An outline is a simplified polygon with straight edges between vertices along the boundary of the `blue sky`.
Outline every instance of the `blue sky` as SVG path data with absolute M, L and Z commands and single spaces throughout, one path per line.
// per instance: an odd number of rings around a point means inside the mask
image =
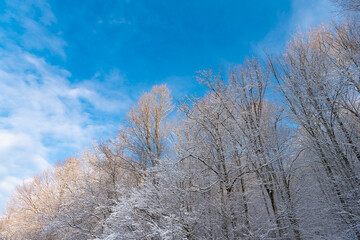
M 127 110 L 144 91 L 149 91 L 152 85 L 166 83 L 176 99 L 188 94 L 201 94 L 203 90 L 194 79 L 196 71 L 241 63 L 247 55 L 261 55 L 263 50 L 280 51 L 292 33 L 329 20 L 333 10 L 330 2 L 326 0 L 239 0 L 163 1 L 129 0 L 108 1 L 92 0 L 84 1 L 62 0 L 14 0 L 0 1 L 0 206 L 0 211 L 4 210 L 7 198 L 16 185 L 60 160 L 75 155 L 95 142 L 108 137 L 119 128 Z

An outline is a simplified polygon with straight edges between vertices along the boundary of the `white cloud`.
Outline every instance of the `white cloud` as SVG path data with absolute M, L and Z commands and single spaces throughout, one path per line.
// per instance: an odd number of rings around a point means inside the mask
M 47 168 L 52 162 L 60 159 L 51 159 L 51 157 L 69 149 L 73 151 L 79 151 L 105 130 L 104 126 L 94 124 L 89 117 L 90 113 L 85 113 L 80 100 L 88 93 L 94 92 L 94 90 L 75 88 L 67 79 L 69 74 L 65 71 L 49 64 L 43 59 L 39 58 L 24 51 L 12 52 L 2 49 L 0 53 L 1 56 L 11 56 L 0 58 L 0 157 L 1 161 L 0 176 L 0 201 L 6 197 L 14 185 L 14 179 L 21 179 L 26 178 Z
M 195 75 L 193 76 L 170 76 L 162 80 L 163 83 L 167 84 L 167 87 L 172 91 L 172 95 L 175 99 L 175 101 L 178 99 L 182 98 L 187 95 L 186 94 L 190 92 L 196 88 L 199 92 L 199 84 L 196 82 Z
M 108 21 L 109 24 L 115 24 L 113 25 L 124 24 L 129 24 L 129 23 L 126 19 L 121 17 L 119 18 L 115 18 L 111 17 Z
M 95 115 L 106 112 L 115 115 L 121 113 L 126 108 L 129 101 L 123 91 L 107 90 L 107 88 L 120 80 L 124 83 L 125 77 L 116 70 L 103 77 L 104 83 L 91 81 L 101 79 L 100 74 L 94 79 L 75 84 L 70 82 L 71 73 L 60 67 L 52 65 L 43 58 L 30 52 L 35 49 L 49 51 L 53 54 L 65 56 L 64 49 L 65 41 L 59 37 L 51 34 L 46 27 L 57 22 L 47 3 L 41 0 L 33 0 L 29 1 L 8 1 L 4 16 L 0 16 L 0 22 L 4 23 L 14 21 L 24 29 L 24 33 L 15 33 L 10 29 L 0 28 L 0 40 L 6 43 L 4 47 L 0 47 L 0 211 L 4 209 L 6 200 L 16 185 L 47 168 L 57 161 L 81 151 L 85 147 L 90 145 L 92 141 L 96 140 L 106 132 L 109 127 L 106 122 L 94 120 Z M 34 8 L 40 11 L 40 16 L 31 15 Z M 123 100 L 114 100 L 114 96 L 119 97 Z
M 320 24 L 325 23 L 329 21 L 336 16 L 334 12 L 335 8 L 331 0 L 327 0 L 292 0 L 291 5 L 291 13 L 284 13 L 280 16 L 280 20 L 276 27 L 269 32 L 263 41 L 254 45 L 253 47 L 255 52 L 261 56 L 265 51 L 269 51 L 274 53 L 278 53 L 284 48 L 287 41 L 290 40 L 290 36 L 300 31 L 302 32 L 307 30 L 308 28 L 317 26 Z
M 19 0 L 6 0 L 6 7 L 4 10 L 5 14 L 1 18 L 2 22 L 6 23 L 10 26 L 16 25 L 24 30 L 24 32 L 18 33 L 10 29 L 6 30 L 12 33 L 19 41 L 18 43 L 27 50 L 47 50 L 54 54 L 58 55 L 64 58 L 65 56 L 64 48 L 66 44 L 62 38 L 56 35 L 51 34 L 47 28 L 49 26 L 56 23 L 56 18 L 52 12 L 49 4 L 44 0 L 29 0 L 25 1 Z
M 131 89 L 126 86 L 127 82 L 126 76 L 117 69 L 113 69 L 107 74 L 100 74 L 98 71 L 90 80 L 85 80 L 78 84 L 78 89 L 72 94 L 78 94 L 80 95 L 89 102 L 95 107 L 109 113 L 114 112 L 124 111 L 127 107 L 133 103 L 133 99 L 130 98 L 130 93 Z M 98 91 L 86 91 L 89 89 L 95 89 Z
M 0 191 L 10 191 L 16 186 L 22 183 L 22 179 L 21 179 L 14 177 L 9 176 L 0 181 Z

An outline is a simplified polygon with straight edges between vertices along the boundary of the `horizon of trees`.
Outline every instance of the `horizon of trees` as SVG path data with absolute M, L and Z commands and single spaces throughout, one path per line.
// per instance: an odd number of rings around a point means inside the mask
M 293 36 L 282 53 L 267 56 L 263 59 L 254 57 L 248 59 L 241 65 L 230 68 L 226 73 L 209 70 L 199 72 L 196 80 L 207 88 L 207 93 L 201 98 L 187 97 L 175 104 L 166 85 L 155 86 L 141 97 L 136 105 L 129 110 L 124 126 L 118 131 L 115 137 L 98 143 L 75 157 L 69 158 L 18 186 L 9 200 L 5 216 L 0 217 L 0 240 L 27 240 L 84 239 L 110 240 L 123 239 L 360 239 L 360 27 L 359 20 L 360 2 L 356 0 L 334 0 L 344 17 L 339 21 L 317 27 Z

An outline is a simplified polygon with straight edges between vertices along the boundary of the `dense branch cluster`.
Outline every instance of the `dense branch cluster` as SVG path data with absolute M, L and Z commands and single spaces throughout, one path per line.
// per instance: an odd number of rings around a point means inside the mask
M 186 98 L 177 105 L 178 115 L 171 114 L 174 109 L 170 92 L 165 85 L 155 86 L 149 93 L 145 93 L 130 111 L 123 127 L 114 138 L 96 145 L 76 158 L 70 158 L 17 187 L 8 204 L 6 214 L 0 218 L 0 238 L 5 240 L 20 239 L 39 240 L 44 239 L 101 239 L 105 240 L 128 239 L 360 239 L 360 25 L 355 19 L 316 28 L 305 34 L 295 36 L 288 44 L 283 54 L 269 57 L 265 60 L 254 58 L 246 60 L 244 64 L 229 70 L 227 74 L 204 71 L 199 73 L 198 81 L 209 89 L 203 98 Z M 344 7 L 357 5 L 356 1 L 343 1 Z

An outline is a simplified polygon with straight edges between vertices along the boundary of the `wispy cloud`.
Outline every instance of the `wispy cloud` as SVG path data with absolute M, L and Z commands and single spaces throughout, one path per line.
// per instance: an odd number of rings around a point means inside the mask
M 66 44 L 62 38 L 56 34 L 52 34 L 49 28 L 52 27 L 57 20 L 52 12 L 49 4 L 43 0 L 31 0 L 27 1 L 15 0 L 6 0 L 6 7 L 3 14 L 0 19 L 3 24 L 2 25 L 1 31 L 6 33 L 7 37 L 11 37 L 12 41 L 6 41 L 7 44 L 16 44 L 21 46 L 26 50 L 46 50 L 53 54 L 59 55 L 64 58 L 65 56 L 64 48 Z
M 94 124 L 91 119 L 91 113 L 85 112 L 81 101 L 97 95 L 93 90 L 74 87 L 67 79 L 69 73 L 49 64 L 43 59 L 24 51 L 12 52 L 2 49 L 0 53 L 0 99 L 0 158 L 2 162 L 0 172 L 0 194 L 5 195 L 9 194 L 9 185 L 19 182 L 12 180 L 26 178 L 48 167 L 53 162 L 61 159 L 52 159 L 52 157 L 59 157 L 60 151 L 68 151 L 72 152 L 80 149 L 105 130 L 105 126 Z M 7 186 L 7 180 L 11 180 Z
M 298 32 L 302 31 L 306 31 L 309 27 L 314 27 L 322 23 L 325 23 L 331 20 L 334 16 L 335 7 L 330 0 L 319 0 L 315 1 L 311 0 L 292 0 L 291 11 L 287 13 L 279 13 L 279 22 L 276 27 L 269 32 L 263 41 L 260 42 L 253 45 L 253 48 L 256 54 L 262 55 L 265 51 L 276 52 L 280 52 L 284 47 L 290 36 Z
M 54 66 L 35 51 L 47 51 L 64 58 L 65 54 L 64 47 L 67 43 L 60 37 L 53 34 L 48 28 L 56 22 L 56 18 L 52 13 L 49 5 L 45 1 L 35 0 L 33 1 L 8 1 L 6 6 L 5 13 L 0 19 L 4 27 L 0 27 L 0 38 L 4 44 L 0 45 L 0 189 L 0 212 L 4 207 L 7 198 L 14 187 L 26 179 L 50 166 L 55 162 L 80 151 L 113 127 L 102 121 L 96 121 L 96 115 L 111 113 L 116 116 L 124 111 L 130 101 L 123 90 L 105 91 L 112 84 L 126 81 L 125 77 L 119 71 L 115 70 L 104 76 L 97 74 L 94 79 L 79 81 L 75 84 L 70 81 L 71 73 L 60 67 Z

